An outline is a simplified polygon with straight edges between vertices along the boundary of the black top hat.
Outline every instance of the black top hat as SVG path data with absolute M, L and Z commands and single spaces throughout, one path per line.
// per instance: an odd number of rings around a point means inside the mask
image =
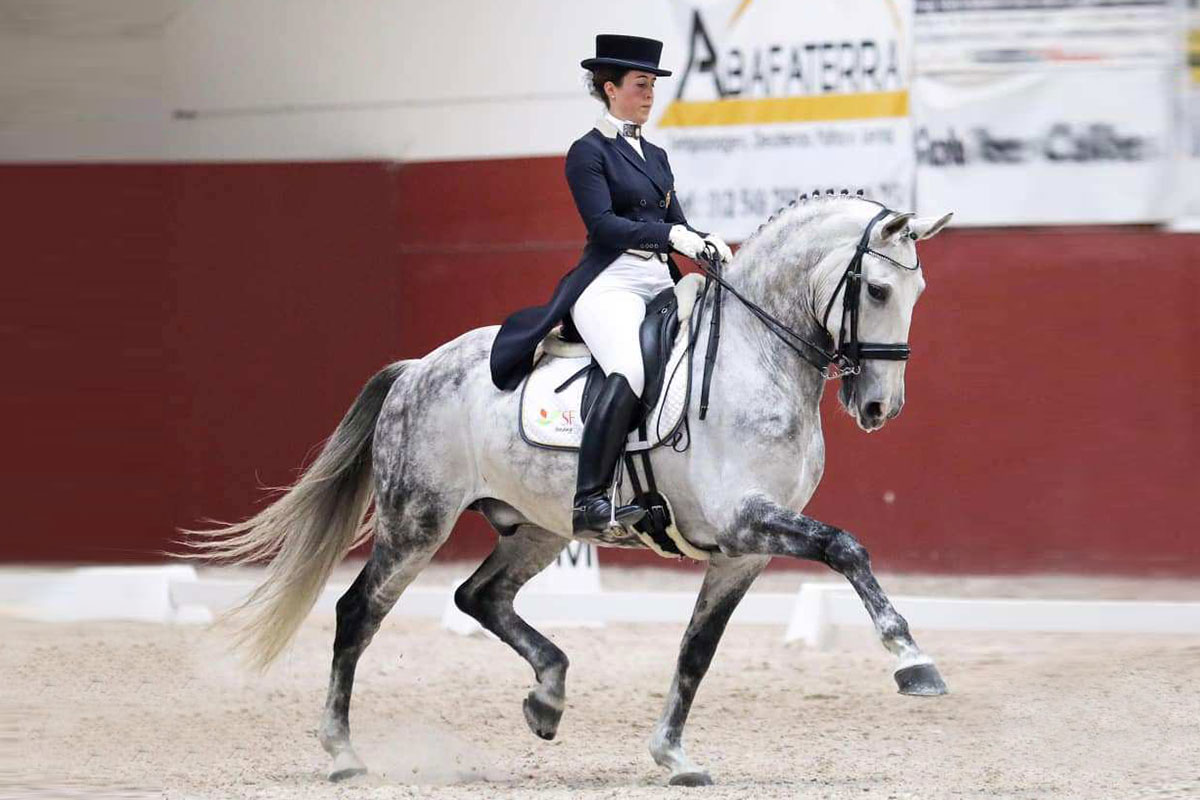
M 596 35 L 596 56 L 582 61 L 581 66 L 586 69 L 607 65 L 645 71 L 661 76 L 669 76 L 672 72 L 658 68 L 663 45 L 661 41 L 641 37 L 609 34 Z

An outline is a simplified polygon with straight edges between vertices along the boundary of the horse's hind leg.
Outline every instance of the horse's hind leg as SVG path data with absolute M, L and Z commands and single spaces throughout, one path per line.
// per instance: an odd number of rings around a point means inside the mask
M 350 741 L 349 708 L 357 663 L 387 614 L 413 579 L 426 565 L 448 535 L 454 522 L 453 518 L 435 518 L 431 513 L 413 516 L 405 515 L 403 523 L 379 520 L 375 543 L 370 558 L 351 586 L 337 602 L 337 621 L 331 673 L 323 719 L 319 731 L 320 743 L 333 758 L 329 779 L 335 781 L 366 773 L 366 768 L 353 749 Z
M 733 555 L 749 554 L 782 555 L 822 562 L 845 577 L 856 591 L 866 608 L 885 647 L 897 657 L 898 663 L 894 676 L 901 693 L 912 695 L 943 695 L 947 689 L 932 660 L 922 652 L 911 635 L 907 622 L 895 609 L 875 578 L 866 549 L 849 533 L 788 509 L 760 495 L 753 495 L 742 504 L 732 525 L 718 535 L 718 544 L 723 552 Z
M 455 602 L 462 611 L 471 616 L 521 655 L 533 668 L 537 686 L 529 692 L 523 707 L 527 723 L 535 734 L 546 740 L 554 739 L 563 710 L 565 699 L 565 681 L 568 659 L 562 651 L 517 615 L 512 604 L 516 594 L 525 583 L 551 563 L 567 543 L 564 539 L 543 529 L 528 524 L 519 526 L 511 535 L 501 536 L 493 552 L 484 562 L 455 592 Z
M 674 785 L 693 786 L 712 784 L 710 776 L 687 757 L 682 742 L 683 729 L 698 687 L 709 666 L 729 618 L 754 580 L 769 562 L 769 558 L 752 556 L 733 558 L 717 553 L 710 558 L 702 587 L 680 649 L 676 670 L 664 710 L 650 741 L 651 754 L 657 764 L 670 770 L 669 784 Z

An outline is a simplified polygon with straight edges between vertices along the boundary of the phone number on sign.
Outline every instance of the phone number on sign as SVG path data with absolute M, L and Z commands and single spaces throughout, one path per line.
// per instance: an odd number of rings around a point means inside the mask
M 804 195 L 823 194 L 840 194 L 844 190 L 853 195 L 861 189 L 865 197 L 890 205 L 907 205 L 902 196 L 902 185 L 897 182 L 883 182 L 872 185 L 830 188 L 824 187 L 784 187 L 728 189 L 713 189 L 688 192 L 680 195 L 684 210 L 689 216 L 702 217 L 708 219 L 735 219 L 748 217 L 763 220 L 778 210 Z

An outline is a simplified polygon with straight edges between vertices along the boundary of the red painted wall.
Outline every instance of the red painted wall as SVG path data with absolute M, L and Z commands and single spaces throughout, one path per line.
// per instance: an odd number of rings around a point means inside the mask
M 0 167 L 5 283 L 0 316 L 6 370 L 2 412 L 9 425 L 3 476 L 6 533 L 0 538 L 0 561 L 131 561 L 157 559 L 177 526 L 246 516 L 264 500 L 258 486 L 288 484 L 375 368 L 395 358 L 419 356 L 467 328 L 494 323 L 519 306 L 542 301 L 577 256 L 584 235 L 561 177 L 561 158 L 400 165 L 379 163 Z M 1055 570 L 1200 575 L 1200 545 L 1194 511 L 1200 485 L 1198 277 L 1200 238 L 1139 228 L 950 231 L 922 246 L 929 288 L 915 315 L 906 411 L 884 431 L 869 438 L 827 402 L 828 467 L 810 512 L 859 534 L 883 569 L 992 572 Z M 468 514 L 442 553 L 449 557 L 480 554 L 491 537 L 481 520 Z M 645 557 L 605 552 L 608 561 Z

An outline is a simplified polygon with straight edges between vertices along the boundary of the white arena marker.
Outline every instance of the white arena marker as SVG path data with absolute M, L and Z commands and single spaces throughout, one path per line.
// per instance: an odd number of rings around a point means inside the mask
M 530 580 L 525 588 L 530 591 L 558 594 L 598 594 L 601 590 L 597 549 L 592 544 L 576 541 L 570 541 L 551 565 Z
M 1025 632 L 1200 634 L 1200 603 L 1015 599 L 978 599 L 911 597 L 894 597 L 893 603 L 900 614 L 905 617 L 918 637 L 921 630 L 1007 631 Z M 860 599 L 850 587 L 832 583 L 804 583 L 797 597 L 784 641 L 798 640 L 818 649 L 828 646 L 834 626 L 870 627 L 872 623 Z
M 9 586 L 20 596 L 9 596 L 13 591 L 4 592 L 6 610 L 15 615 L 42 621 L 124 620 L 158 622 L 180 622 L 205 621 L 210 618 L 206 608 L 176 605 L 172 595 L 172 585 L 197 582 L 196 570 L 190 565 L 159 565 L 154 566 L 90 567 L 25 576 Z
M 534 626 L 556 626 L 599 627 L 604 624 L 604 611 L 599 574 L 598 553 L 593 545 L 572 540 L 567 544 L 554 562 L 528 582 L 518 595 L 515 604 L 516 612 Z M 452 589 L 447 598 L 441 622 L 443 628 L 462 635 L 469 635 L 483 631 L 479 623 L 459 610 L 454 602 Z
M 231 610 L 243 602 L 255 588 L 259 581 L 202 578 L 189 581 L 172 581 L 170 586 L 172 602 L 177 610 L 177 621 L 188 621 L 200 611 L 212 617 L 210 612 L 219 613 Z M 410 586 L 403 594 L 391 614 L 397 617 L 435 619 L 440 617 L 444 609 L 445 590 L 440 588 Z M 314 613 L 334 614 L 337 600 L 349 589 L 350 582 L 332 582 L 321 591 L 314 605 Z
M 452 590 L 445 604 L 441 619 L 441 627 L 453 633 L 465 636 L 484 634 L 496 638 L 489 633 L 474 619 L 457 608 L 453 598 Z
M 829 589 L 842 589 L 829 584 L 803 583 L 796 598 L 795 605 L 785 633 L 785 642 L 800 640 L 808 646 L 820 649 L 824 648 L 827 644 L 830 631 L 825 602 Z

